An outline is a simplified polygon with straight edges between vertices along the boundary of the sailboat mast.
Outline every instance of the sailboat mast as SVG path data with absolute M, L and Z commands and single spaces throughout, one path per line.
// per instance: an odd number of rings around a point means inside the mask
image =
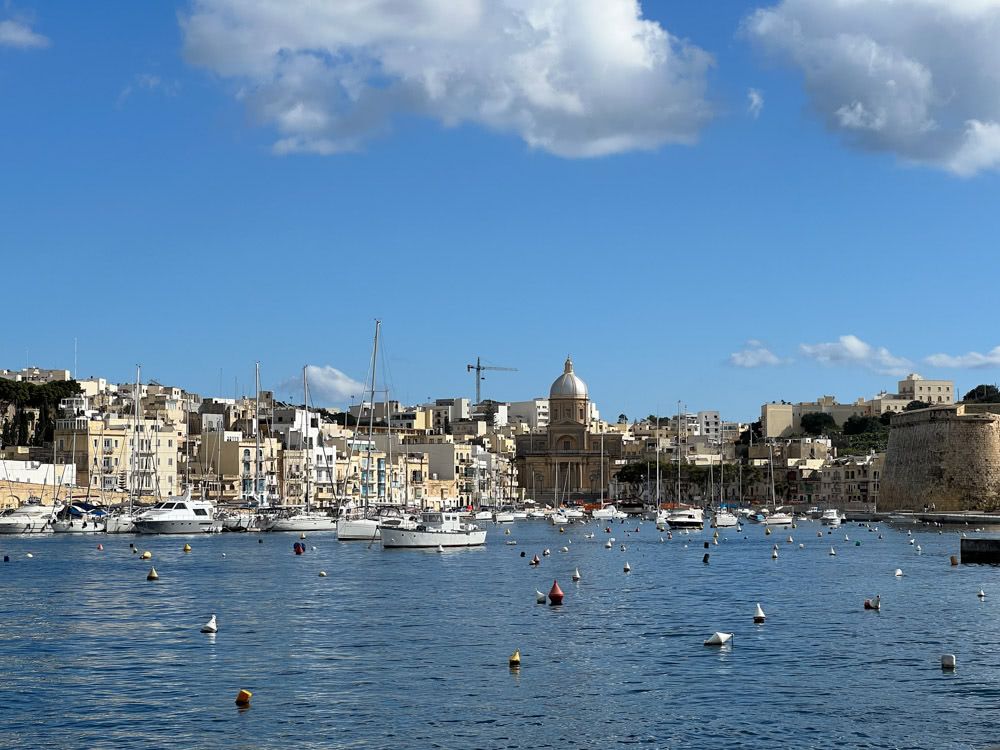
M 131 491 L 129 494 L 129 513 L 131 514 L 133 510 L 134 499 L 138 491 L 138 482 L 137 480 L 138 460 L 139 421 L 140 399 L 141 365 L 137 364 L 137 368 L 136 381 L 134 389 L 133 410 L 132 468 L 131 485 Z
M 600 439 L 600 447 L 601 451 L 600 460 L 600 476 L 601 490 L 600 488 L 601 507 L 604 508 L 605 496 L 604 463 L 604 429 L 602 428 Z M 512 477 L 511 486 L 513 482 L 513 478 Z
M 374 426 L 374 406 L 377 360 L 378 343 L 380 326 L 381 321 L 376 319 L 371 368 L 371 386 L 370 390 L 371 396 L 370 404 L 367 456 L 366 462 L 367 470 L 366 480 L 363 488 L 364 504 L 366 512 L 369 505 L 369 490 L 372 474 L 372 467 L 371 463 L 373 434 Z M 377 471 L 376 473 L 376 492 L 377 490 Z
M 260 469 L 261 453 L 259 427 L 260 421 L 260 394 L 259 371 L 259 361 L 255 363 L 255 386 L 256 390 L 255 401 L 254 426 L 255 448 L 254 475 L 254 496 L 260 503 Z
M 310 511 L 310 502 L 309 497 L 312 448 L 309 444 L 308 440 L 308 436 L 311 426 L 308 397 L 307 366 L 303 366 L 302 374 L 303 382 L 303 391 L 305 415 L 305 423 L 303 433 L 303 448 L 305 452 L 305 459 L 304 463 L 305 471 L 305 495 L 304 500 L 306 513 Z
M 659 428 L 659 417 L 657 414 L 656 421 L 656 429 L 655 433 L 656 445 L 656 505 L 659 506 L 661 493 L 660 484 L 661 475 L 660 468 L 660 451 Z
M 677 418 L 677 434 L 676 438 L 677 458 L 677 483 L 676 502 L 680 504 L 681 488 L 681 428 L 680 409 L 681 403 L 678 399 Z

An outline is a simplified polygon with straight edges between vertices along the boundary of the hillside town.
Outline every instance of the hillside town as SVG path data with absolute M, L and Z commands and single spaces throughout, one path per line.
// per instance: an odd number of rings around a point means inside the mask
M 415 404 L 369 398 L 342 410 L 279 401 L 267 389 L 239 399 L 204 395 L 154 381 L 114 383 L 98 376 L 75 380 L 66 369 L 0 370 L 0 421 L 2 425 L 0 504 L 9 508 L 37 496 L 45 502 L 72 497 L 99 505 L 121 503 L 127 496 L 146 504 L 187 491 L 216 504 L 329 508 L 378 502 L 425 509 L 484 508 L 529 503 L 553 506 L 578 502 L 738 504 L 796 503 L 845 509 L 877 509 L 891 417 L 921 408 L 955 406 L 954 382 L 907 375 L 893 390 L 843 404 L 830 394 L 802 404 L 776 401 L 761 405 L 759 422 L 726 421 L 717 410 L 685 411 L 679 402 L 675 414 L 604 418 L 570 357 L 545 394 L 512 403 L 456 396 Z

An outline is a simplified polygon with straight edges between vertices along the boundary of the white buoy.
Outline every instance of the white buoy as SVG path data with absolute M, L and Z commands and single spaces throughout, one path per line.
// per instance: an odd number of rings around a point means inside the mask
M 845 542 L 849 542 L 850 540 L 848 535 L 845 535 L 844 540 Z
M 443 553 L 445 551 L 443 546 L 439 544 L 437 548 L 437 552 L 439 553 Z
M 317 549 L 317 547 L 315 546 L 311 546 L 311 550 L 314 551 L 318 550 Z
M 832 547 L 831 546 L 829 553 L 830 556 L 836 556 L 836 550 Z
M 609 539 L 604 545 L 606 549 L 611 549 L 612 547 L 613 546 L 611 541 Z
M 759 603 L 756 603 L 756 610 L 753 618 L 754 622 L 759 624 L 765 622 L 766 616 Z
M 561 548 L 561 552 L 566 553 L 570 552 L 568 546 L 565 546 Z
M 986 594 L 985 593 L 981 588 L 977 595 L 980 600 L 985 599 Z
M 631 568 L 628 562 L 626 561 L 624 565 L 623 570 L 625 573 L 629 573 L 631 570 Z
M 30 553 L 26 553 L 26 558 L 33 558 L 33 554 L 29 552 Z
M 704 641 L 704 646 L 721 646 L 725 645 L 733 639 L 733 633 L 715 632 L 710 638 Z
M 546 604 L 546 594 L 536 590 L 536 603 L 541 604 Z
M 920 545 L 916 545 L 915 549 L 918 554 L 922 553 L 922 549 Z
M 326 572 L 321 570 L 318 575 L 318 577 L 327 577 L 327 573 Z
M 821 531 L 818 531 L 816 536 L 821 538 L 823 535 Z
M 788 536 L 786 542 L 789 544 L 793 543 L 793 541 L 794 541 L 792 536 Z
M 581 580 L 581 576 L 579 571 L 576 567 L 572 576 L 572 580 L 575 581 L 579 581 Z
M 909 539 L 909 544 L 911 545 L 915 544 L 915 540 L 912 538 Z
M 545 548 L 543 552 L 543 556 L 550 556 L 551 554 L 551 552 L 549 548 Z
M 226 557 L 226 553 L 222 553 L 222 557 L 224 558 Z
M 622 551 L 622 552 L 626 551 L 626 546 L 623 544 L 621 544 L 620 547 L 620 551 Z
M 897 568 L 894 573 L 895 577 L 901 577 L 904 575 L 903 574 L 902 570 Z
M 218 627 L 216 615 L 212 614 L 209 621 L 202 627 L 201 632 L 204 633 L 214 634 L 218 632 Z
M 772 550 L 771 558 L 774 559 L 778 559 L 778 552 L 775 548 L 775 550 Z
M 945 654 L 941 656 L 941 666 L 942 670 L 954 670 L 956 667 L 956 658 L 954 654 Z
M 660 543 L 664 543 L 665 539 L 662 536 L 658 538 Z
M 804 549 L 805 547 L 804 543 L 801 543 L 798 545 L 799 549 Z

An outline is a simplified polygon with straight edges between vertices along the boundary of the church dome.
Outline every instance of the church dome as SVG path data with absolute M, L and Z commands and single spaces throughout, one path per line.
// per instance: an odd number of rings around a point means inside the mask
M 550 398 L 570 397 L 571 398 L 588 398 L 588 390 L 586 384 L 574 373 L 572 360 L 568 357 L 565 363 L 564 372 L 561 376 L 554 381 L 550 389 Z

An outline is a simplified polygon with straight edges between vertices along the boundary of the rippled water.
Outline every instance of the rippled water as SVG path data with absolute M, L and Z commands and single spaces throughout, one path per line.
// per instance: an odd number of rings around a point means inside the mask
M 959 544 L 955 531 L 914 530 L 922 555 L 901 531 L 881 526 L 884 538 L 853 525 L 828 534 L 812 521 L 767 537 L 759 525 L 725 531 L 707 566 L 701 562 L 710 530 L 663 541 L 649 522 L 635 534 L 635 523 L 613 527 L 614 549 L 603 548 L 608 534 L 595 525 L 569 527 L 565 534 L 539 521 L 492 528 L 486 548 L 446 552 L 387 550 L 314 532 L 303 557 L 293 555 L 294 534 L 177 537 L 0 537 L 0 553 L 12 556 L 0 569 L 0 747 L 367 748 L 598 748 L 640 746 L 655 748 L 982 748 L 1000 740 L 1000 568 L 948 565 Z M 567 594 L 562 608 L 535 605 L 534 590 L 547 591 L 555 578 Z M 130 552 L 130 541 L 153 552 L 159 582 L 145 581 L 149 565 Z M 707 649 L 701 642 L 716 629 L 735 632 L 733 647 Z M 251 709 L 238 711 L 233 700 L 241 687 L 254 692 Z M 938 660 L 945 651 L 957 654 L 958 671 L 943 674 Z M 198 632 L 211 613 L 217 613 L 221 630 L 213 637 Z M 863 611 L 863 598 L 881 594 L 882 612 Z M 506 659 L 520 647 L 524 666 L 512 674 Z M 546 547 L 553 551 L 536 570 L 526 560 Z M 751 622 L 757 600 L 769 616 L 762 627 Z M 576 566 L 584 580 L 570 581 Z

